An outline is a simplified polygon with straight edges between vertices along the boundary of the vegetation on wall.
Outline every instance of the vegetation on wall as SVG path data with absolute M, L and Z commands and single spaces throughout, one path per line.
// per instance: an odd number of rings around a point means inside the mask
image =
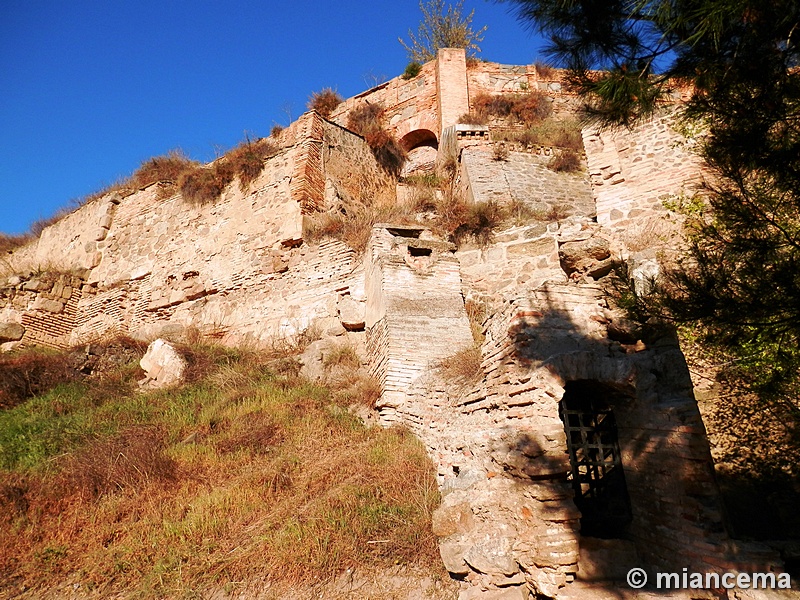
M 373 403 L 375 396 L 352 377 L 358 361 L 346 347 L 326 359 L 325 370 L 350 373 L 332 378 L 330 388 L 311 384 L 296 376 L 296 358 L 284 350 L 302 348 L 291 344 L 271 352 L 253 352 L 200 345 L 181 347 L 194 375 L 191 382 L 175 390 L 140 392 L 135 387 L 140 374 L 137 362 L 143 348 L 78 381 L 69 376 L 54 384 L 51 377 L 23 403 L 0 414 L 0 593 L 78 583 L 84 593 L 134 592 L 141 598 L 200 596 L 219 589 L 246 591 L 247 582 L 259 584 L 329 579 L 347 569 L 383 568 L 410 563 L 439 574 L 441 568 L 430 516 L 439 499 L 431 463 L 419 441 L 403 429 L 366 428 L 347 408 L 351 403 Z M 61 369 L 62 356 L 50 353 L 37 360 L 55 362 L 51 374 Z M 0 367 L 0 382 L 5 378 L 10 355 Z
M 331 88 L 325 88 L 320 91 L 312 93 L 308 101 L 307 106 L 309 110 L 314 110 L 320 114 L 323 118 L 329 118 L 334 109 L 340 105 L 344 100 L 340 94 Z
M 405 80 L 409 80 L 414 78 L 420 73 L 422 69 L 422 65 L 418 62 L 412 60 L 406 67 L 403 74 L 402 73 L 401 78 Z
M 384 128 L 384 109 L 381 104 L 365 102 L 349 111 L 347 119 L 347 128 L 362 136 L 370 147 L 378 163 L 386 170 L 394 176 L 398 176 L 406 158 L 406 153 L 393 136 Z
M 480 50 L 478 43 L 483 41 L 486 26 L 476 31 L 472 28 L 474 9 L 466 16 L 463 11 L 463 0 L 459 0 L 453 5 L 449 4 L 445 5 L 444 0 L 429 0 L 419 2 L 423 17 L 416 34 L 409 30 L 408 35 L 410 43 L 406 43 L 402 38 L 398 38 L 412 62 L 423 64 L 435 58 L 439 49 L 446 48 L 464 48 L 468 57 L 474 57 Z

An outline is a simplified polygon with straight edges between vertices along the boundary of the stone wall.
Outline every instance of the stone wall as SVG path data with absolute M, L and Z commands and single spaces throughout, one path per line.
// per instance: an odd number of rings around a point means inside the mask
M 233 343 L 247 339 L 266 342 L 276 336 L 291 335 L 318 319 L 338 320 L 338 302 L 354 288 L 364 287 L 353 251 L 340 242 L 330 241 L 311 247 L 303 243 L 304 216 L 326 208 L 340 195 L 374 198 L 378 190 L 391 189 L 390 178 L 378 165 L 364 140 L 312 112 L 306 114 L 279 135 L 280 152 L 266 161 L 261 175 L 244 191 L 235 180 L 216 202 L 198 206 L 188 203 L 178 194 L 163 199 L 159 183 L 123 197 L 113 193 L 82 207 L 45 230 L 39 241 L 22 251 L 17 263 L 32 261 L 26 270 L 29 274 L 45 267 L 45 272 L 79 276 L 69 297 L 50 298 L 51 288 L 21 280 L 6 280 L 2 320 L 27 325 L 23 341 L 61 347 L 110 334 L 129 333 L 148 337 L 192 327 Z
M 395 226 L 383 224 L 374 228 L 365 262 L 365 288 L 367 292 L 366 323 L 368 352 L 374 373 L 382 385 L 383 393 L 376 406 L 384 423 L 406 420 L 397 413 L 403 410 L 407 390 L 422 373 L 435 367 L 436 363 L 473 344 L 472 334 L 461 294 L 459 263 L 452 253 L 453 247 L 449 244 L 431 239 L 424 228 Z
M 492 146 L 486 145 L 464 147 L 461 153 L 461 178 L 467 199 L 472 202 L 485 202 L 492 201 L 502 204 L 521 202 L 532 211 L 540 213 L 542 220 L 546 220 L 549 214 L 559 214 L 561 219 L 573 215 L 594 216 L 595 206 L 588 178 L 584 170 L 573 173 L 556 172 L 546 167 L 552 156 L 516 151 L 510 151 L 505 159 L 499 160 L 495 159 Z
M 626 232 L 630 238 L 632 228 L 646 238 L 652 236 L 647 230 L 654 220 L 663 220 L 667 212 L 663 201 L 684 193 L 691 194 L 703 176 L 700 158 L 691 151 L 693 141 L 684 138 L 675 128 L 674 109 L 665 108 L 656 116 L 630 130 L 623 129 L 600 132 L 595 129 L 584 129 L 584 141 L 591 180 L 596 202 L 598 222 L 618 232 Z M 635 240 L 642 245 L 647 243 L 643 240 Z

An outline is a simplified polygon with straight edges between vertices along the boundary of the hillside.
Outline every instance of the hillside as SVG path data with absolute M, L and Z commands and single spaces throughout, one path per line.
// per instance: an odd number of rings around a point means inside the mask
M 104 593 L 135 589 L 144 596 L 211 595 L 216 587 L 285 582 L 304 588 L 317 578 L 330 586 L 344 575 L 375 584 L 385 572 L 432 582 L 408 594 L 490 600 L 638 596 L 622 583 L 628 570 L 781 573 L 795 560 L 790 521 L 781 515 L 755 542 L 740 535 L 752 505 L 729 517 L 731 486 L 722 494 L 715 465 L 737 434 L 708 429 L 718 407 L 715 367 L 683 348 L 675 330 L 659 320 L 637 321 L 629 305 L 683 251 L 682 215 L 675 205 L 702 181 L 703 166 L 673 122 L 673 105 L 666 103 L 655 118 L 631 130 L 607 131 L 579 127 L 572 97 L 557 70 L 467 61 L 463 50 L 445 49 L 415 75 L 393 79 L 354 97 L 307 112 L 287 128 L 202 166 L 172 155 L 147 161 L 131 180 L 95 197 L 5 254 L 0 292 L 0 337 L 7 371 L 49 360 L 57 374 L 55 387 L 24 384 L 24 400 L 3 400 L 3 475 L 10 585 L 42 585 L 49 577 Z M 172 341 L 190 360 L 184 387 L 155 391 L 139 386 L 138 356 L 155 339 Z M 105 349 L 125 346 L 119 366 L 93 366 Z M 779 418 L 762 410 L 759 423 L 768 428 Z

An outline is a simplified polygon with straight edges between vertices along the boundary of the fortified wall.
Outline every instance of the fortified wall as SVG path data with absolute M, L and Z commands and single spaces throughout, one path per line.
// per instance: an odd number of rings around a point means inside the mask
M 498 141 L 492 128 L 458 123 L 479 93 L 514 94 L 536 89 L 546 94 L 559 114 L 567 115 L 576 101 L 562 88 L 558 72 L 542 74 L 535 67 L 466 62 L 463 50 L 444 50 L 413 79 L 396 78 L 346 101 L 327 119 L 308 112 L 279 135 L 280 152 L 265 161 L 263 173 L 244 190 L 235 180 L 215 204 L 191 205 L 178 194 L 165 198 L 160 183 L 124 196 L 112 193 L 86 205 L 45 230 L 39 240 L 2 258 L 0 288 L 0 337 L 4 349 L 32 344 L 65 347 L 120 333 L 151 339 L 192 329 L 226 343 L 268 343 L 312 326 L 345 342 L 350 335 L 365 340 L 364 360 L 383 388 L 375 408 L 383 424 L 406 424 L 426 445 L 437 469 L 444 502 L 432 520 L 446 568 L 463 583 L 460 599 L 569 598 L 579 587 L 621 577 L 631 568 L 707 571 L 762 571 L 779 567 L 773 554 L 734 543 L 727 535 L 707 439 L 681 349 L 670 331 L 630 324 L 609 302 L 601 285 L 616 261 L 625 261 L 640 284 L 658 272 L 657 254 L 674 243 L 678 219 L 663 203 L 689 189 L 703 176 L 698 163 L 673 125 L 668 112 L 628 132 L 583 131 L 585 170 L 562 174 L 547 168 L 552 149 Z M 348 111 L 364 102 L 383 104 L 387 124 L 418 170 L 431 169 L 445 154 L 456 162 L 454 185 L 472 202 L 526 207 L 533 217 L 495 234 L 488 243 L 456 246 L 433 236 L 425 224 L 375 224 L 363 256 L 337 239 L 308 243 L 305 222 L 318 211 L 338 210 L 342 201 L 396 186 L 362 138 L 346 129 Z M 477 345 L 480 362 L 467 380 L 447 379 L 443 366 Z M 484 317 L 470 321 L 465 305 L 485 307 Z M 505 143 L 507 154 L 498 160 L 493 149 Z

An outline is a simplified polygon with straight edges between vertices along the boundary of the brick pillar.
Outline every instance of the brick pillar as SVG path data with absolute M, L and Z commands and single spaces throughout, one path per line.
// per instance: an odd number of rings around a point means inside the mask
M 440 122 L 439 123 L 439 135 L 446 128 L 456 124 L 460 116 L 469 112 L 466 63 L 465 49 L 439 49 L 436 64 L 438 105 Z

